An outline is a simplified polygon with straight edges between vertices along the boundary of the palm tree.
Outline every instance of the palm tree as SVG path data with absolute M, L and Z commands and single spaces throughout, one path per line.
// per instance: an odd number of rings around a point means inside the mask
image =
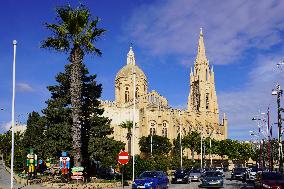
M 128 141 L 128 153 L 131 154 L 131 142 L 132 134 L 131 130 L 133 127 L 133 122 L 131 121 L 125 121 L 127 122 L 123 122 L 119 125 L 122 129 L 123 128 L 127 129 L 127 133 L 126 137 Z
M 96 47 L 94 43 L 98 40 L 101 35 L 105 33 L 106 29 L 96 28 L 100 18 L 93 19 L 89 11 L 83 4 L 74 9 L 69 6 L 60 7 L 56 9 L 57 19 L 57 24 L 51 24 L 47 23 L 45 24 L 46 28 L 52 32 L 52 36 L 49 37 L 42 41 L 41 48 L 45 48 L 67 53 L 69 54 L 68 60 L 69 60 L 71 67 L 71 74 L 70 89 L 71 97 L 72 119 L 73 122 L 72 127 L 72 144 L 73 148 L 74 162 L 75 166 L 80 166 L 82 159 L 81 148 L 82 144 L 81 137 L 81 130 L 82 128 L 80 118 L 82 110 L 82 81 L 83 59 L 85 54 L 94 54 L 98 56 L 102 56 L 102 52 Z

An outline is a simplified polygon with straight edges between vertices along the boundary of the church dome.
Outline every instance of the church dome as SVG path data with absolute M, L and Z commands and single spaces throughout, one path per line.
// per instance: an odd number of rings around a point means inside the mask
M 147 80 L 146 76 L 142 70 L 135 64 L 135 60 L 134 53 L 132 49 L 132 47 L 130 47 L 130 49 L 127 55 L 127 65 L 120 69 L 116 76 L 115 80 L 119 79 L 120 78 L 125 78 L 130 76 L 135 72 L 137 77 L 143 79 Z
M 146 81 L 146 77 L 143 71 L 136 65 L 133 65 L 129 64 L 125 66 L 121 69 L 119 71 L 116 76 L 116 80 L 120 78 L 123 78 L 131 76 L 133 73 L 134 72 L 135 72 L 138 78 L 144 78 Z

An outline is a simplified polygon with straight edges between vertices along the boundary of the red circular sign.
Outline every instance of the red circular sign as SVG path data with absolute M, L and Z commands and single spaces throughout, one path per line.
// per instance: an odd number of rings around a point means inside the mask
M 129 154 L 127 152 L 123 151 L 121 151 L 118 155 L 118 162 L 123 165 L 127 164 L 129 160 Z

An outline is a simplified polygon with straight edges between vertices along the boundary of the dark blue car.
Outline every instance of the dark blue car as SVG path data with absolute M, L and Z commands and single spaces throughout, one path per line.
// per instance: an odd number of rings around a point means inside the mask
M 139 177 L 135 179 L 132 185 L 132 188 L 135 189 L 140 188 L 155 189 L 159 189 L 168 188 L 169 182 L 169 180 L 167 176 L 164 172 L 160 171 L 144 171 Z

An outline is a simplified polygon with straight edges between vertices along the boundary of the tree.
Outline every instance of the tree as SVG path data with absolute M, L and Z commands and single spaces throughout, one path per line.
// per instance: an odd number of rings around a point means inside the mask
M 131 154 L 132 154 L 131 151 L 131 142 L 132 134 L 131 130 L 133 127 L 133 122 L 131 121 L 125 121 L 127 122 L 122 122 L 119 126 L 122 128 L 127 129 L 127 133 L 126 138 L 128 141 L 128 153 Z
M 102 88 L 101 84 L 97 84 L 96 80 L 96 75 L 90 75 L 86 67 L 84 67 L 82 76 L 83 84 L 83 90 L 82 94 L 83 98 L 81 122 L 82 126 L 82 152 L 85 165 L 87 166 L 90 159 L 101 161 L 103 165 L 111 165 L 116 163 L 116 157 L 120 150 L 124 147 L 124 143 L 113 140 L 113 138 L 109 137 L 113 132 L 113 128 L 110 127 L 110 119 L 102 116 L 104 110 L 100 108 L 100 102 L 98 99 L 101 94 Z M 45 141 L 44 146 L 46 150 L 46 157 L 50 157 L 57 158 L 62 151 L 71 151 L 72 147 L 71 140 L 72 142 L 72 133 L 71 129 L 72 125 L 71 100 L 70 85 L 71 69 L 70 65 L 65 65 L 65 72 L 59 73 L 56 77 L 57 84 L 53 86 L 49 86 L 48 89 L 51 93 L 51 98 L 46 101 L 47 107 L 42 111 L 46 124 Z
M 22 144 L 23 136 L 20 132 L 16 132 L 14 136 L 14 170 L 17 171 L 22 171 L 25 165 L 24 166 L 25 158 L 25 152 Z M 7 133 L 1 134 L 0 135 L 0 151 L 2 154 L 5 161 L 6 166 L 10 166 L 11 158 L 11 151 L 12 141 L 11 143 L 12 136 L 12 132 L 10 131 L 5 132 Z
M 192 161 L 194 161 L 194 153 L 197 149 L 200 143 L 201 138 L 200 133 L 199 133 L 196 131 L 192 131 L 192 132 L 187 134 L 183 139 L 183 143 L 185 148 L 190 148 L 192 156 Z
M 106 30 L 97 27 L 100 18 L 93 19 L 88 9 L 82 5 L 74 9 L 69 6 L 61 7 L 56 9 L 58 23 L 54 24 L 46 24 L 46 28 L 52 32 L 52 35 L 43 41 L 41 47 L 55 50 L 61 52 L 69 53 L 68 59 L 70 62 L 71 69 L 70 86 L 72 121 L 72 148 L 74 156 L 74 162 L 76 166 L 80 165 L 82 160 L 82 140 L 81 136 L 82 122 L 81 118 L 82 114 L 83 98 L 82 94 L 83 88 L 82 74 L 83 70 L 83 59 L 86 54 L 94 54 L 100 56 L 102 55 L 101 51 L 94 44 Z
M 41 145 L 44 143 L 44 142 L 45 120 L 37 112 L 33 112 L 28 115 L 27 126 L 27 128 L 24 134 L 22 142 L 25 150 L 27 153 L 29 148 L 33 148 L 40 159 L 41 158 L 44 156 L 45 147 Z
M 156 135 L 153 135 L 152 138 L 152 147 L 153 151 L 152 154 L 155 155 L 167 155 L 170 151 L 172 147 L 172 145 L 167 137 L 160 136 Z M 140 151 L 146 153 L 146 154 L 150 154 L 151 152 L 151 137 L 150 135 L 146 137 L 145 136 L 141 137 L 140 142 L 139 140 Z

